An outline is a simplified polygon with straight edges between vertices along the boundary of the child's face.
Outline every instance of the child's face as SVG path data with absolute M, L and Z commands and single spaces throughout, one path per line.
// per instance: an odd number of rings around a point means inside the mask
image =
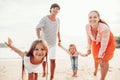
M 69 49 L 70 53 L 75 53 L 76 50 L 74 46 L 71 46 Z
M 45 56 L 46 55 L 46 51 L 42 44 L 40 43 L 38 43 L 35 48 L 33 52 L 33 56 L 36 58 L 40 58 Z

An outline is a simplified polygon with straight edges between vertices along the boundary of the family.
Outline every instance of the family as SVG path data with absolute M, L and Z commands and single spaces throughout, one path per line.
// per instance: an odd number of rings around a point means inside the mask
M 102 20 L 98 11 L 94 10 L 90 11 L 88 15 L 88 19 L 89 23 L 87 24 L 86 25 L 86 30 L 88 45 L 87 49 L 86 54 L 83 54 L 77 50 L 76 45 L 73 43 L 70 44 L 68 49 L 66 49 L 63 45 L 62 47 L 62 43 L 60 35 L 60 21 L 58 17 L 57 19 L 57 14 L 58 14 L 60 10 L 60 6 L 56 3 L 55 3 L 51 5 L 50 10 L 50 14 L 43 17 L 37 25 L 36 27 L 36 31 L 37 37 L 38 39 L 33 42 L 28 52 L 24 52 L 12 45 L 12 39 L 8 38 L 8 41 L 4 43 L 6 44 L 6 45 L 17 53 L 22 57 L 24 66 L 28 73 L 28 80 L 38 80 L 39 67 L 40 67 L 42 63 L 43 71 L 43 77 L 46 77 L 48 72 L 47 71 L 47 56 L 49 57 L 50 63 L 50 80 L 54 80 L 55 71 L 56 65 L 56 47 L 57 45 L 67 53 L 71 56 L 70 57 L 73 73 L 72 77 L 77 77 L 78 63 L 78 57 L 79 55 L 84 57 L 90 55 L 91 53 L 93 54 L 94 62 L 94 71 L 93 75 L 96 76 L 97 74 L 98 67 L 100 64 L 101 71 L 101 75 L 100 80 L 105 80 L 109 67 L 109 60 L 113 58 L 115 47 L 115 41 L 114 36 L 111 31 L 109 26 L 106 22 Z

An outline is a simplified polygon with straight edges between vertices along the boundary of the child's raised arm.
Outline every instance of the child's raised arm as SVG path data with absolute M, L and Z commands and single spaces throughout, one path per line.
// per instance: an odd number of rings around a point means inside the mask
M 8 42 L 5 42 L 6 45 L 17 53 L 23 58 L 24 56 L 24 52 L 23 52 L 12 45 L 12 40 L 9 38 L 8 37 Z

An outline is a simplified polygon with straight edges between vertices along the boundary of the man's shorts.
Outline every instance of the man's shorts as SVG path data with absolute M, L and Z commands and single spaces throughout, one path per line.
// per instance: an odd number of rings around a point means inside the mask
M 48 54 L 48 58 L 51 59 L 56 59 L 56 46 L 53 46 L 49 48 Z M 45 57 L 43 61 L 46 61 L 46 59 Z

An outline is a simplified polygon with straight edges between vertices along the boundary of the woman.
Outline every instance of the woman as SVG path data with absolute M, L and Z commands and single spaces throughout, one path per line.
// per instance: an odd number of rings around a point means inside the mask
M 93 53 L 95 68 L 94 75 L 96 76 L 99 63 L 100 63 L 101 71 L 101 79 L 99 80 L 105 80 L 106 75 L 108 71 L 109 65 L 109 61 L 113 56 L 116 44 L 115 46 L 115 40 L 113 35 L 112 32 L 111 32 L 109 27 L 105 21 L 101 20 L 100 16 L 98 12 L 99 11 L 92 10 L 94 11 L 91 11 L 88 15 L 89 24 L 86 25 L 86 29 L 88 41 L 88 49 L 87 53 L 90 54 L 91 52 Z

